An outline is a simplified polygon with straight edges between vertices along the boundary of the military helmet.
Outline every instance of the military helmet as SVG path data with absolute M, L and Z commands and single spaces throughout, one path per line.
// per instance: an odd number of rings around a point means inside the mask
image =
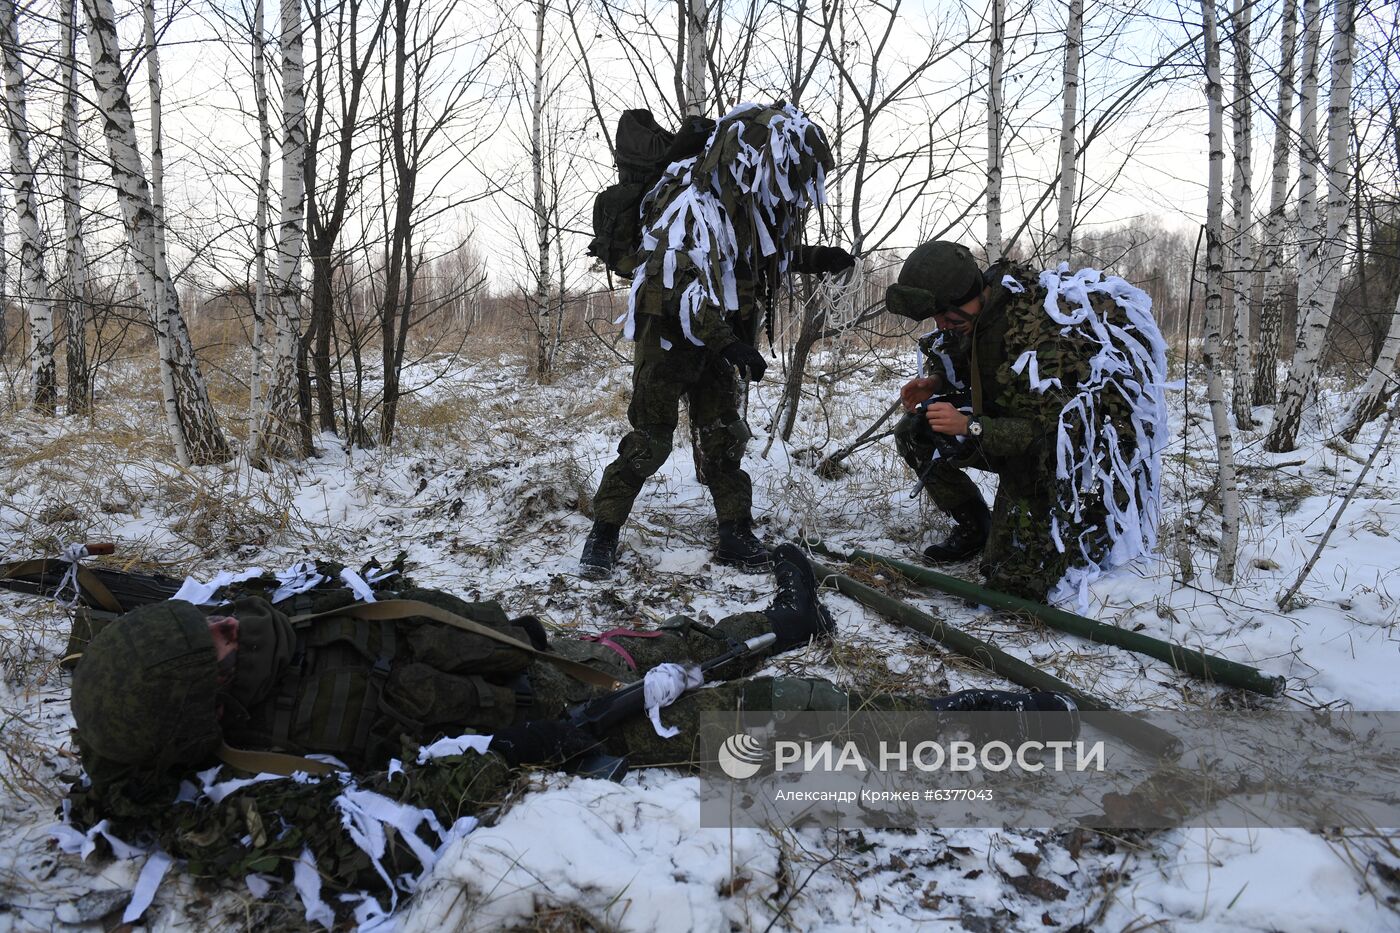
M 210 759 L 220 746 L 221 736 L 216 704 L 218 691 L 216 655 L 206 616 L 188 602 L 168 601 L 135 609 L 105 628 L 86 647 L 74 673 L 71 704 L 85 767 L 94 783 L 134 770 L 164 773 L 174 768 L 187 769 Z
M 980 293 L 984 285 L 982 270 L 968 248 L 956 242 L 937 240 L 921 244 L 905 260 L 896 283 L 886 289 L 886 308 L 891 312 L 919 322 L 948 309 L 966 304 Z

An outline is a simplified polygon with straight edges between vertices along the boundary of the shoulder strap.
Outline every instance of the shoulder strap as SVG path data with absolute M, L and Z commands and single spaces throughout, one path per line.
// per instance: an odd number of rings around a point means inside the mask
M 555 654 L 538 650 L 534 646 L 511 637 L 489 627 L 428 603 L 415 600 L 384 600 L 372 603 L 358 603 L 321 613 L 292 616 L 290 622 L 296 623 L 334 616 L 348 616 L 369 621 L 406 619 L 414 617 L 425 618 L 508 645 L 555 666 L 564 673 L 582 682 L 611 691 L 621 686 L 620 682 L 605 672 Z

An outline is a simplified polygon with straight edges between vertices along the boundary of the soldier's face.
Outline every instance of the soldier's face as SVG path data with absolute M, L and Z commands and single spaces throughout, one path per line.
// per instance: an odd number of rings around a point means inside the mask
M 214 643 L 219 674 L 219 684 L 223 685 L 231 681 L 235 670 L 239 633 L 239 624 L 237 618 L 225 616 L 210 616 L 209 621 L 209 630 Z
M 945 308 L 934 315 L 935 322 L 940 330 L 949 330 L 963 334 L 970 334 L 975 319 L 982 309 L 984 297 L 980 294 L 961 306 Z

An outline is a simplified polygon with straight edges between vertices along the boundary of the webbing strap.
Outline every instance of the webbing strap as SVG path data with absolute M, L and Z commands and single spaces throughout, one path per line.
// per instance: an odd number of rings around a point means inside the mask
M 77 582 L 83 596 L 103 610 L 119 614 L 126 611 L 100 579 L 78 562 L 74 566 Z M 69 564 L 65 561 L 41 558 L 0 565 L 0 578 L 15 579 L 36 575 L 41 579 L 56 574 L 61 578 L 67 571 Z
M 582 636 L 581 640 L 598 643 L 612 650 L 621 656 L 629 669 L 636 671 L 638 666 L 631 653 L 611 639 L 618 637 L 645 638 L 654 638 L 662 636 L 666 632 L 654 631 L 639 631 L 624 629 L 614 629 L 607 632 L 591 635 Z
M 368 621 L 395 620 L 417 617 L 429 619 L 481 636 L 522 651 L 556 667 L 579 681 L 611 691 L 620 687 L 621 683 L 609 674 L 576 661 L 536 649 L 533 645 L 518 640 L 486 626 L 431 604 L 416 600 L 395 600 L 359 603 L 323 612 L 294 616 L 289 620 L 294 623 L 336 616 L 348 616 Z
M 974 324 L 971 343 L 970 364 L 970 371 L 972 407 L 974 416 L 979 416 L 983 414 L 982 401 L 982 385 L 980 379 L 980 375 L 978 359 L 977 332 Z
M 265 773 L 289 776 L 296 772 L 304 772 L 312 775 L 323 776 L 335 773 L 340 769 L 328 763 L 300 756 L 276 752 L 239 749 L 222 742 L 217 754 L 220 760 L 234 768 L 254 774 Z

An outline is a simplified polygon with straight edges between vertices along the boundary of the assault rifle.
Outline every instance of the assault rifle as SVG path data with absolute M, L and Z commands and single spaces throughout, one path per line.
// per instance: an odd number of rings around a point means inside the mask
M 565 712 L 565 716 L 572 724 L 601 742 L 615 727 L 645 713 L 645 679 L 642 678 L 603 696 L 576 704 Z M 594 751 L 586 752 L 567 764 L 569 773 L 606 780 L 620 781 L 628 769 L 625 758 Z M 699 664 L 700 673 L 707 674 L 730 662 L 749 657 L 764 650 L 776 640 L 776 634 L 770 632 L 733 645 L 726 651 Z
M 37 596 L 70 600 L 91 610 L 116 615 L 140 606 L 169 599 L 181 588 L 182 580 L 162 575 L 110 569 L 82 564 L 82 557 L 113 554 L 115 547 L 110 543 L 89 543 L 67 549 L 63 557 L 24 560 L 0 564 L 0 588 Z

